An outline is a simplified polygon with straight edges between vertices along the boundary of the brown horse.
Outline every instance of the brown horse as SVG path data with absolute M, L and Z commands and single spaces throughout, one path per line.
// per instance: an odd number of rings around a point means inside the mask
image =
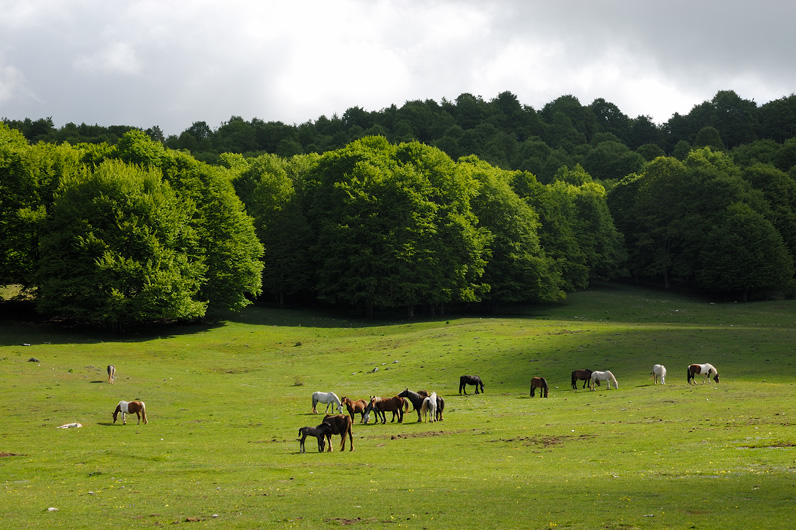
M 572 388 L 577 390 L 577 380 L 584 380 L 583 387 L 584 389 L 588 383 L 589 385 L 591 378 L 592 370 L 588 369 L 577 369 L 572 372 L 571 380 Z M 599 387 L 599 380 L 597 383 Z
M 535 389 L 540 389 L 540 397 L 548 398 L 548 385 L 544 377 L 533 377 L 531 381 L 530 388 L 530 396 L 533 397 L 535 396 Z
M 113 422 L 116 423 L 118 414 L 121 413 L 123 422 L 123 424 L 126 424 L 126 414 L 131 413 L 129 414 L 135 413 L 138 418 L 138 424 L 140 424 L 143 418 L 144 425 L 148 423 L 145 404 L 141 401 L 133 401 L 129 402 L 125 401 L 120 401 L 113 413 Z
M 328 424 L 330 428 L 330 432 L 326 435 L 329 445 L 328 452 L 332 452 L 332 442 L 331 438 L 333 434 L 340 434 L 342 442 L 340 450 L 345 451 L 345 438 L 347 434 L 350 441 L 350 451 L 354 450 L 353 446 L 352 427 L 353 420 L 347 415 L 326 415 L 323 420 L 323 423 Z
M 355 414 L 358 413 L 362 415 L 360 423 L 363 423 L 365 415 L 365 410 L 367 406 L 368 402 L 366 400 L 362 399 L 354 401 L 349 398 L 345 396 L 341 398 L 341 403 L 347 408 L 348 412 L 352 419 L 352 422 L 355 418 Z
M 108 365 L 107 367 L 108 379 L 108 383 L 114 383 L 116 372 L 114 365 Z
M 376 415 L 376 422 L 380 418 L 385 425 L 386 421 L 386 411 L 392 411 L 392 417 L 391 422 L 395 422 L 396 414 L 398 417 L 398 423 L 403 423 L 403 414 L 405 403 L 404 399 L 400 396 L 396 396 L 389 398 L 383 398 L 372 396 L 370 402 L 366 409 L 366 416 L 369 416 L 369 411 L 374 411 Z

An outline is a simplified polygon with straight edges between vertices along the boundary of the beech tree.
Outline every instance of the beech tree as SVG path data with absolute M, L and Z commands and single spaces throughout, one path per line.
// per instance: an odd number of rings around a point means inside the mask
M 180 199 L 168 184 L 164 183 L 158 170 L 131 166 L 119 161 L 106 161 L 97 168 L 63 179 L 54 198 L 51 214 L 45 221 L 41 238 L 41 259 L 38 271 L 39 298 L 38 307 L 43 313 L 104 324 L 114 328 L 122 328 L 131 322 L 196 318 L 203 316 L 207 303 L 196 299 L 206 270 L 203 262 L 191 258 L 197 243 L 190 221 L 195 205 Z
M 483 286 L 477 282 L 483 272 L 485 233 L 476 227 L 470 204 L 474 187 L 465 177 L 455 175 L 453 161 L 439 150 L 415 142 L 393 147 L 382 137 L 369 137 L 349 144 L 346 148 L 324 154 L 311 174 L 312 187 L 310 221 L 317 238 L 311 254 L 317 259 L 318 292 L 321 299 L 361 306 L 368 315 L 376 308 L 405 306 L 411 315 L 418 304 L 442 304 L 452 301 L 476 301 Z
M 699 267 L 696 277 L 698 286 L 708 291 L 716 293 L 739 293 L 743 301 L 747 301 L 749 292 L 770 289 L 780 289 L 784 286 L 793 286 L 794 263 L 780 235 L 772 224 L 748 205 L 741 203 L 735 203 L 729 206 L 705 238 L 704 245 L 699 257 Z
M 547 256 L 541 247 L 538 232 L 540 228 L 539 218 L 535 211 L 515 193 L 510 184 L 514 174 L 496 168 L 472 156 L 459 160 L 456 171 L 470 173 L 478 183 L 478 192 L 472 201 L 472 208 L 479 220 L 479 224 L 490 232 L 489 256 L 482 280 L 490 288 L 482 296 L 494 312 L 499 304 L 509 302 L 547 302 L 558 301 L 564 298 L 564 293 L 560 288 L 561 279 L 553 260 Z

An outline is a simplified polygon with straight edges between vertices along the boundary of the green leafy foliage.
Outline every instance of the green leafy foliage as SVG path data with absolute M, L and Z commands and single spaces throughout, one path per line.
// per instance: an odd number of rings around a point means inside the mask
M 97 168 L 62 180 L 52 205 L 52 212 L 45 222 L 41 238 L 41 256 L 39 268 L 39 308 L 42 312 L 119 327 L 138 321 L 196 318 L 204 314 L 206 303 L 196 300 L 206 268 L 201 262 L 191 259 L 192 250 L 196 245 L 196 235 L 189 222 L 194 209 L 192 204 L 183 202 L 161 178 L 159 172 L 130 166 L 119 161 L 107 161 Z

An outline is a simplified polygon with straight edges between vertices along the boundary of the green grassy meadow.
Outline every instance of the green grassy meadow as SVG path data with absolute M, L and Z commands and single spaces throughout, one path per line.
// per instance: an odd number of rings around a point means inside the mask
M 792 528 L 796 485 L 796 301 L 720 304 L 625 286 L 603 285 L 551 307 L 523 307 L 493 318 L 450 316 L 432 320 L 360 320 L 349 316 L 254 307 L 210 325 L 178 326 L 125 335 L 69 330 L 43 324 L 3 321 L 0 325 L 0 524 L 4 528 L 142 528 L 176 524 L 190 528 L 624 528 Z M 311 414 L 311 392 L 321 390 L 355 398 L 394 395 L 405 388 L 434 390 L 446 399 L 445 420 L 420 424 L 412 411 L 401 424 L 354 425 L 354 451 L 339 452 L 340 436 L 333 437 L 334 452 L 319 454 L 314 439 L 307 439 L 307 454 L 298 453 L 297 428 L 320 423 L 322 416 Z M 574 368 L 610 369 L 619 381 L 619 390 L 571 390 L 570 373 Z M 146 401 L 149 425 L 112 423 L 111 413 L 120 399 Z M 721 384 L 686 385 L 687 364 L 711 362 L 720 372 Z M 478 373 L 487 385 L 483 395 L 458 396 L 458 377 Z M 551 386 L 549 399 L 529 398 L 529 379 L 542 374 Z M 668 367 L 667 385 L 653 385 L 649 375 L 654 362 Z M 108 385 L 105 366 L 117 367 L 117 383 Z M 81 429 L 56 429 L 68 422 L 81 422 Z

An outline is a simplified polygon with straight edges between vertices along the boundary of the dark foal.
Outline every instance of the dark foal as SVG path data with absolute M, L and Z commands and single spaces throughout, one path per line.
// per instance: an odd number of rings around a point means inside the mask
M 305 453 L 305 441 L 308 436 L 313 436 L 317 438 L 319 452 L 324 452 L 325 446 L 325 438 L 331 435 L 331 426 L 326 423 L 322 423 L 316 427 L 307 426 L 299 429 L 300 453 Z

